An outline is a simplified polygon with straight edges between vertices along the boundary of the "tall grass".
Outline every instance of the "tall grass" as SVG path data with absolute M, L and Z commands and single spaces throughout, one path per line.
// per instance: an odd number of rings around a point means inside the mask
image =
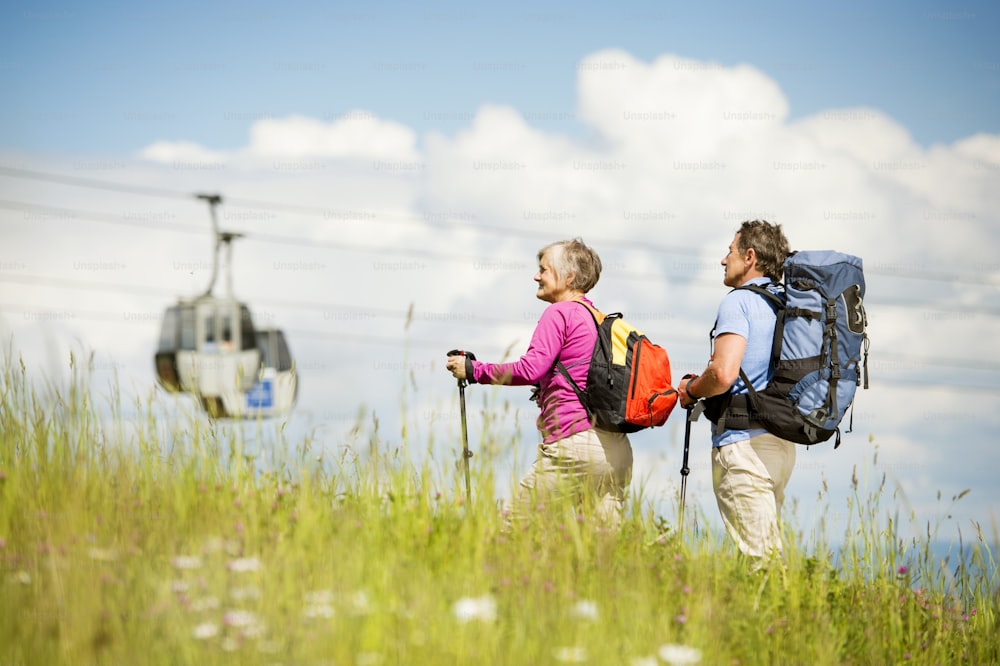
M 490 454 L 511 442 L 481 441 L 473 469 L 473 498 L 465 498 L 461 469 L 408 451 L 425 443 L 383 438 L 375 422 L 359 425 L 360 438 L 334 461 L 318 464 L 312 442 L 278 442 L 267 465 L 260 465 L 261 447 L 242 440 L 238 432 L 193 414 L 167 417 L 151 398 L 133 405 L 138 419 L 124 419 L 119 394 L 97 399 L 76 363 L 69 386 L 33 385 L 24 367 L 9 363 L 3 370 L 0 408 L 0 663 L 6 664 L 613 664 L 700 663 L 711 664 L 990 664 L 1000 662 L 997 611 L 1000 595 L 995 563 L 982 533 L 954 569 L 912 553 L 881 514 L 883 487 L 856 487 L 844 546 L 835 555 L 820 536 L 811 544 L 791 537 L 782 564 L 754 574 L 726 543 L 690 528 L 681 536 L 636 493 L 622 529 L 609 531 L 572 507 L 558 507 L 521 531 L 507 533 L 497 507 Z

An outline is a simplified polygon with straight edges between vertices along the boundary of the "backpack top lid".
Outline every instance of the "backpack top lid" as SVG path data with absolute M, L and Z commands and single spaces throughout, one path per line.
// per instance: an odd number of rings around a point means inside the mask
M 863 298 L 865 291 L 865 282 L 861 257 L 830 250 L 806 250 L 791 253 L 784 262 L 785 284 L 794 285 L 795 280 L 806 280 L 821 286 L 821 290 L 827 298 L 839 295 L 850 286 L 857 285 Z
M 862 261 L 860 257 L 832 250 L 804 250 L 800 251 L 794 251 L 790 253 L 785 262 L 786 267 L 789 263 L 800 264 L 804 264 L 818 266 L 825 266 L 840 263 L 845 263 L 855 267 L 860 271 L 862 268 Z

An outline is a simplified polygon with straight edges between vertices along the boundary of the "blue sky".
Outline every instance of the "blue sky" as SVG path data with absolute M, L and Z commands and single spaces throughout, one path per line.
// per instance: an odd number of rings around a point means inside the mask
M 219 192 L 224 226 L 247 234 L 235 251 L 235 284 L 260 320 L 286 330 L 302 376 L 302 391 L 286 432 L 334 447 L 348 438 L 359 408 L 377 413 L 390 441 L 403 427 L 453 445 L 458 426 L 453 380 L 443 370 L 443 351 L 462 346 L 488 361 L 523 350 L 540 309 L 531 280 L 535 251 L 550 240 L 581 235 L 600 251 L 606 271 L 593 295 L 598 306 L 622 312 L 670 351 L 676 374 L 704 368 L 708 332 L 722 289 L 719 261 L 741 219 L 760 216 L 782 223 L 795 249 L 831 248 L 858 255 L 865 261 L 872 343 L 872 390 L 858 393 L 854 433 L 836 453 L 819 447 L 803 453 L 788 492 L 809 516 L 822 478 L 829 481 L 831 506 L 843 508 L 853 468 L 888 474 L 896 508 L 922 534 L 930 521 L 952 536 L 975 520 L 987 527 L 1000 516 L 995 434 L 1000 428 L 1000 351 L 984 341 L 1000 337 L 1000 48 L 995 36 L 1000 10 L 986 2 L 799 3 L 541 3 L 481 5 L 171 3 L 167 5 L 49 3 L 6 7 L 0 25 L 0 168 L 0 212 L 0 336 L 37 368 L 56 373 L 79 345 L 95 350 L 101 383 L 114 373 L 131 392 L 155 390 L 151 361 L 162 311 L 179 296 L 204 291 L 211 262 L 205 203 L 172 193 Z M 635 435 L 636 473 L 668 505 L 677 489 L 679 419 L 661 430 Z M 475 387 L 472 419 L 495 407 L 520 459 L 503 470 L 518 477 L 532 453 L 534 424 L 526 397 L 512 389 Z M 688 497 L 715 515 L 703 449 L 691 478 Z M 112 187 L 66 185 L 61 176 L 110 183 Z M 973 488 L 955 510 L 947 499 Z M 709 439 L 703 423 L 695 426 L 698 441 Z
M 129 154 L 156 139 L 189 140 L 217 148 L 232 148 L 245 142 L 249 118 L 296 113 L 330 119 L 359 108 L 423 131 L 437 129 L 450 133 L 465 123 L 482 103 L 509 104 L 523 110 L 544 128 L 574 134 L 585 131 L 575 119 L 574 69 L 587 53 L 619 47 L 644 60 L 667 52 L 728 66 L 749 62 L 777 81 L 790 100 L 792 119 L 832 108 L 861 106 L 881 109 L 899 121 L 925 146 L 1000 128 L 1000 53 L 995 36 L 1000 8 L 988 2 L 862 2 L 819 5 L 785 2 L 750 3 L 568 3 L 545 2 L 488 4 L 334 3 L 177 3 L 138 6 L 133 3 L 38 3 L 8 5 L 0 31 L 0 83 L 8 98 L 0 115 L 0 145 L 20 150 L 86 154 Z

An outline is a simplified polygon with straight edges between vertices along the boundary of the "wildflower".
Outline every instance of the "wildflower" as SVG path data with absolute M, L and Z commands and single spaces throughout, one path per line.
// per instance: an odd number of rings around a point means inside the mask
M 573 647 L 564 647 L 556 648 L 553 655 L 556 660 L 565 663 L 584 663 L 587 659 L 586 651 L 584 647 L 575 646 Z
M 195 639 L 204 640 L 215 637 L 219 632 L 219 627 L 215 624 L 210 622 L 206 622 L 198 625 L 194 628 L 193 635 Z
M 908 572 L 908 567 L 905 565 L 900 565 L 897 570 L 897 575 L 901 577 L 906 576 Z
M 178 556 L 173 558 L 172 563 L 175 568 L 181 570 L 187 570 L 200 568 L 202 565 L 202 559 L 196 556 Z
M 334 615 L 334 610 L 332 606 L 328 604 L 312 604 L 305 607 L 303 614 L 306 619 L 331 619 Z
M 675 644 L 665 644 L 659 648 L 658 655 L 660 659 L 672 666 L 684 666 L 700 662 L 702 656 L 700 650 L 687 646 Z
M 228 565 L 229 570 L 236 573 L 255 572 L 261 569 L 261 561 L 257 558 L 252 557 L 250 558 L 238 558 L 230 561 Z
M 332 604 L 333 598 L 333 593 L 329 590 L 320 590 L 306 594 L 305 599 L 306 604 L 304 609 L 303 614 L 306 619 L 329 619 L 333 617 L 334 611 Z
M 32 581 L 31 575 L 26 571 L 22 570 L 17 572 L 14 577 L 16 581 L 23 585 L 30 585 Z
M 598 618 L 598 608 L 595 602 L 586 600 L 584 600 L 577 603 L 571 610 L 571 615 L 579 619 L 596 621 Z
M 223 623 L 227 626 L 239 628 L 244 628 L 251 627 L 259 623 L 256 615 L 250 611 L 238 610 L 234 610 L 225 612 L 223 619 Z
M 677 615 L 675 619 L 677 623 L 682 624 L 686 624 L 687 620 L 686 615 L 682 613 L 682 614 Z
M 486 622 L 491 622 L 495 620 L 496 616 L 496 603 L 494 599 L 488 595 L 477 598 L 463 598 L 456 601 L 453 607 L 453 611 L 456 617 L 459 621 L 466 622 L 473 620 L 478 620 Z

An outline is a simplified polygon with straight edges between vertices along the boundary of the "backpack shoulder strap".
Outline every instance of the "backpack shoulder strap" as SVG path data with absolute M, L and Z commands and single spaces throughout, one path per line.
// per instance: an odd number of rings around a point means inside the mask
M 752 284 L 748 284 L 734 288 L 733 291 L 738 290 L 745 290 L 754 292 L 766 298 L 780 308 L 784 308 L 785 302 L 782 297 L 767 289 L 765 285 Z M 770 284 L 778 284 L 773 282 Z
M 784 298 L 767 289 L 765 285 L 749 284 L 735 288 L 749 291 L 759 294 L 776 306 L 777 310 L 777 316 L 772 344 L 771 367 L 775 367 L 780 357 L 785 321 L 785 317 L 796 313 L 789 313 L 786 308 L 786 302 Z M 741 375 L 748 388 L 751 399 L 755 401 L 756 397 L 756 392 L 740 368 Z M 778 284 L 772 281 L 771 284 Z
M 598 327 L 601 325 L 606 317 L 606 315 L 594 308 L 586 302 L 581 299 L 575 299 L 572 301 L 582 305 L 590 312 L 594 320 Z
M 570 375 L 567 369 L 561 361 L 557 360 L 555 367 L 566 379 L 575 392 L 588 413 L 588 417 L 592 416 L 586 402 L 584 392 L 579 387 Z M 574 301 L 585 307 L 592 316 L 597 327 L 599 329 L 606 316 L 602 313 L 581 299 L 574 299 Z

